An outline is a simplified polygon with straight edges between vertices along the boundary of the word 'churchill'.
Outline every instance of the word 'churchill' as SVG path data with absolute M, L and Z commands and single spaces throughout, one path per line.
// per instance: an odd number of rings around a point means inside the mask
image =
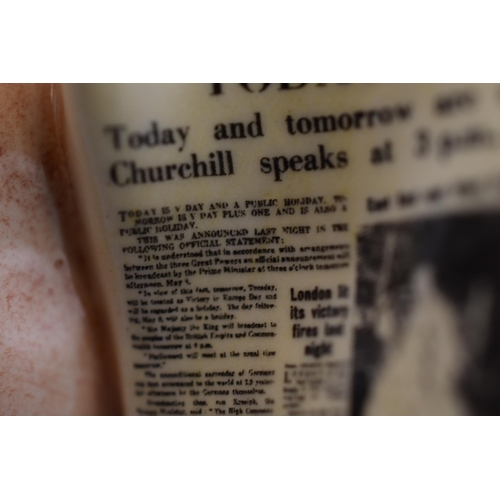
M 190 154 L 190 161 L 165 165 L 145 167 L 140 167 L 136 165 L 135 161 L 130 161 L 122 160 L 114 162 L 111 166 L 109 172 L 111 181 L 118 186 L 123 186 L 170 181 L 176 179 L 188 179 L 192 178 L 225 176 L 234 174 L 234 165 L 231 151 L 218 151 L 209 153 L 208 158 L 200 162 L 196 154 Z

